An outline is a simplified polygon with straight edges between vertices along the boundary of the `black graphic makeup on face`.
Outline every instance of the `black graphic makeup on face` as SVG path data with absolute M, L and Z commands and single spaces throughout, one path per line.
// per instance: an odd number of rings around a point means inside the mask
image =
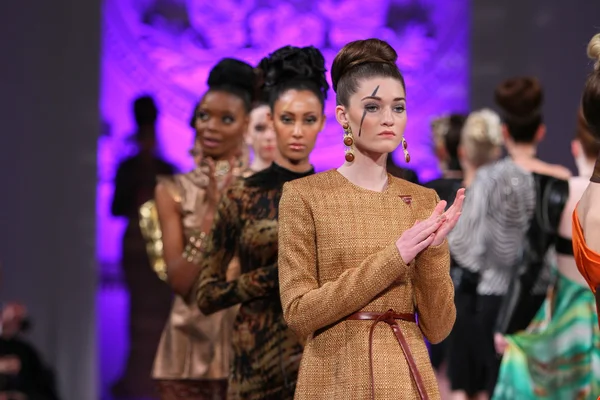
M 358 136 L 361 136 L 362 126 L 367 113 L 366 109 L 364 109 L 359 128 L 359 131 Z M 374 97 L 377 93 L 380 86 L 378 85 L 374 90 L 370 97 Z

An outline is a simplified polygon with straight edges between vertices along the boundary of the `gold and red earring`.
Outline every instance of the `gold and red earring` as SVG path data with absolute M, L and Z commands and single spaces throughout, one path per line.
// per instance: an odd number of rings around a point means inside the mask
M 355 158 L 354 153 L 352 147 L 354 143 L 354 141 L 351 129 L 348 123 L 343 124 L 344 135 L 343 142 L 346 147 L 345 154 L 345 160 L 350 163 L 354 161 Z
M 407 149 L 408 148 L 408 144 L 405 138 L 403 136 L 402 141 L 402 146 L 405 158 L 406 163 L 409 163 L 410 161 L 410 155 Z

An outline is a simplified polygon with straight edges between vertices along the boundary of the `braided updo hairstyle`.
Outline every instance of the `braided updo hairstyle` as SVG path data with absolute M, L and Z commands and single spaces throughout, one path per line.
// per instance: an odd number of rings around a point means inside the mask
M 396 64 L 398 57 L 397 53 L 387 42 L 377 39 L 356 40 L 345 45 L 336 56 L 333 63 L 331 73 L 333 88 L 336 93 L 336 101 L 338 105 L 348 106 L 350 97 L 357 91 L 360 80 L 376 77 L 389 77 L 399 80 L 406 90 L 404 78 Z
M 273 111 L 276 100 L 288 90 L 308 90 L 315 94 L 324 107 L 329 87 L 325 74 L 326 70 L 324 57 L 318 49 L 312 46 L 304 47 L 285 46 L 277 50 L 261 61 L 257 68 L 259 76 L 260 97 L 268 99 L 268 103 Z

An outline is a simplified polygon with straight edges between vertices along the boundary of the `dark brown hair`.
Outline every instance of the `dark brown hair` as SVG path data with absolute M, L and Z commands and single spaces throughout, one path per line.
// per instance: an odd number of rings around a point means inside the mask
M 234 58 L 222 58 L 211 70 L 207 80 L 208 92 L 225 92 L 238 97 L 243 101 L 244 107 L 246 112 L 250 112 L 254 101 L 256 81 L 256 77 L 253 68 L 250 64 Z M 198 107 L 201 101 L 199 101 L 194 107 L 192 115 L 189 124 L 192 128 L 195 128 Z
M 525 143 L 529 143 L 533 142 L 538 129 L 543 124 L 542 112 L 542 108 L 544 97 L 543 88 L 537 78 L 533 77 L 514 77 L 503 82 L 496 87 L 495 94 L 495 100 L 500 109 L 500 113 L 504 123 L 507 127 L 511 138 L 516 142 Z
M 453 170 L 462 170 L 458 156 L 458 149 L 460 142 L 463 127 L 467 117 L 461 114 L 451 114 L 448 119 L 448 130 L 444 137 L 444 144 L 449 157 L 448 164 L 448 169 Z
M 256 76 L 253 67 L 249 64 L 240 60 L 232 58 L 222 58 L 211 70 L 207 82 L 209 91 L 223 91 L 236 96 L 243 100 L 246 112 L 250 112 L 254 100 L 256 81 Z
M 581 143 L 584 153 L 587 158 L 596 158 L 600 153 L 600 142 L 597 136 L 592 133 L 584 116 L 581 108 L 578 113 L 576 134 L 575 136 L 577 140 Z
M 396 64 L 398 56 L 396 52 L 387 42 L 377 39 L 367 39 L 354 41 L 347 44 L 339 51 L 335 58 L 332 66 L 331 73 L 333 88 L 336 93 L 336 101 L 338 105 L 348 106 L 349 99 L 357 90 L 359 81 L 363 79 L 375 77 L 390 77 L 399 80 L 405 89 L 404 78 Z
M 589 57 L 596 62 L 595 65 L 594 70 L 587 79 L 582 98 L 582 109 L 583 115 L 591 132 L 597 140 L 600 140 L 600 34 L 596 34 L 591 40 L 588 46 L 587 52 Z
M 289 90 L 308 90 L 315 94 L 324 107 L 329 87 L 326 78 L 325 60 L 321 52 L 313 46 L 303 47 L 301 48 L 287 45 L 277 50 L 261 61 L 257 68 L 263 97 L 273 110 L 275 103 L 281 95 Z

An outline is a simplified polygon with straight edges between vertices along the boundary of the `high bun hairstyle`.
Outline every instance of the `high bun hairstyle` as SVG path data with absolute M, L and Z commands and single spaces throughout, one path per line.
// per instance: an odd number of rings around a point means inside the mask
M 500 154 L 500 148 L 502 144 L 501 121 L 499 115 L 488 109 L 483 109 L 471 113 L 466 120 L 463 127 L 460 144 L 464 151 L 466 158 L 476 167 L 482 166 L 496 159 Z
M 347 44 L 342 48 L 336 56 L 333 63 L 331 73 L 333 88 L 336 93 L 336 101 L 337 105 L 348 106 L 350 97 L 357 91 L 358 85 L 360 80 L 374 77 L 389 77 L 399 80 L 405 89 L 405 81 L 396 63 L 398 57 L 396 52 L 387 42 L 377 39 L 367 39 L 354 41 Z
M 262 92 L 260 96 L 267 99 L 272 110 L 276 101 L 283 93 L 289 90 L 308 90 L 314 93 L 324 106 L 329 87 L 325 74 L 326 70 L 324 57 L 320 51 L 313 46 L 303 47 L 286 46 L 277 50 L 261 61 L 257 69 L 259 72 Z
M 224 58 L 215 65 L 210 72 L 207 82 L 210 91 L 221 91 L 229 93 L 242 99 L 247 112 L 252 109 L 252 105 L 255 99 L 256 89 L 256 75 L 252 66 L 240 60 L 231 58 Z
M 506 80 L 497 86 L 495 92 L 495 101 L 501 110 L 501 114 L 504 124 L 506 125 L 512 139 L 518 143 L 532 143 L 539 128 L 543 123 L 542 112 L 542 108 L 544 97 L 543 89 L 539 81 L 533 77 L 516 77 Z
M 595 61 L 594 70 L 587 79 L 582 98 L 582 108 L 583 114 L 591 132 L 597 140 L 600 140 L 600 34 L 596 34 L 591 40 L 588 45 L 587 52 L 589 58 Z

